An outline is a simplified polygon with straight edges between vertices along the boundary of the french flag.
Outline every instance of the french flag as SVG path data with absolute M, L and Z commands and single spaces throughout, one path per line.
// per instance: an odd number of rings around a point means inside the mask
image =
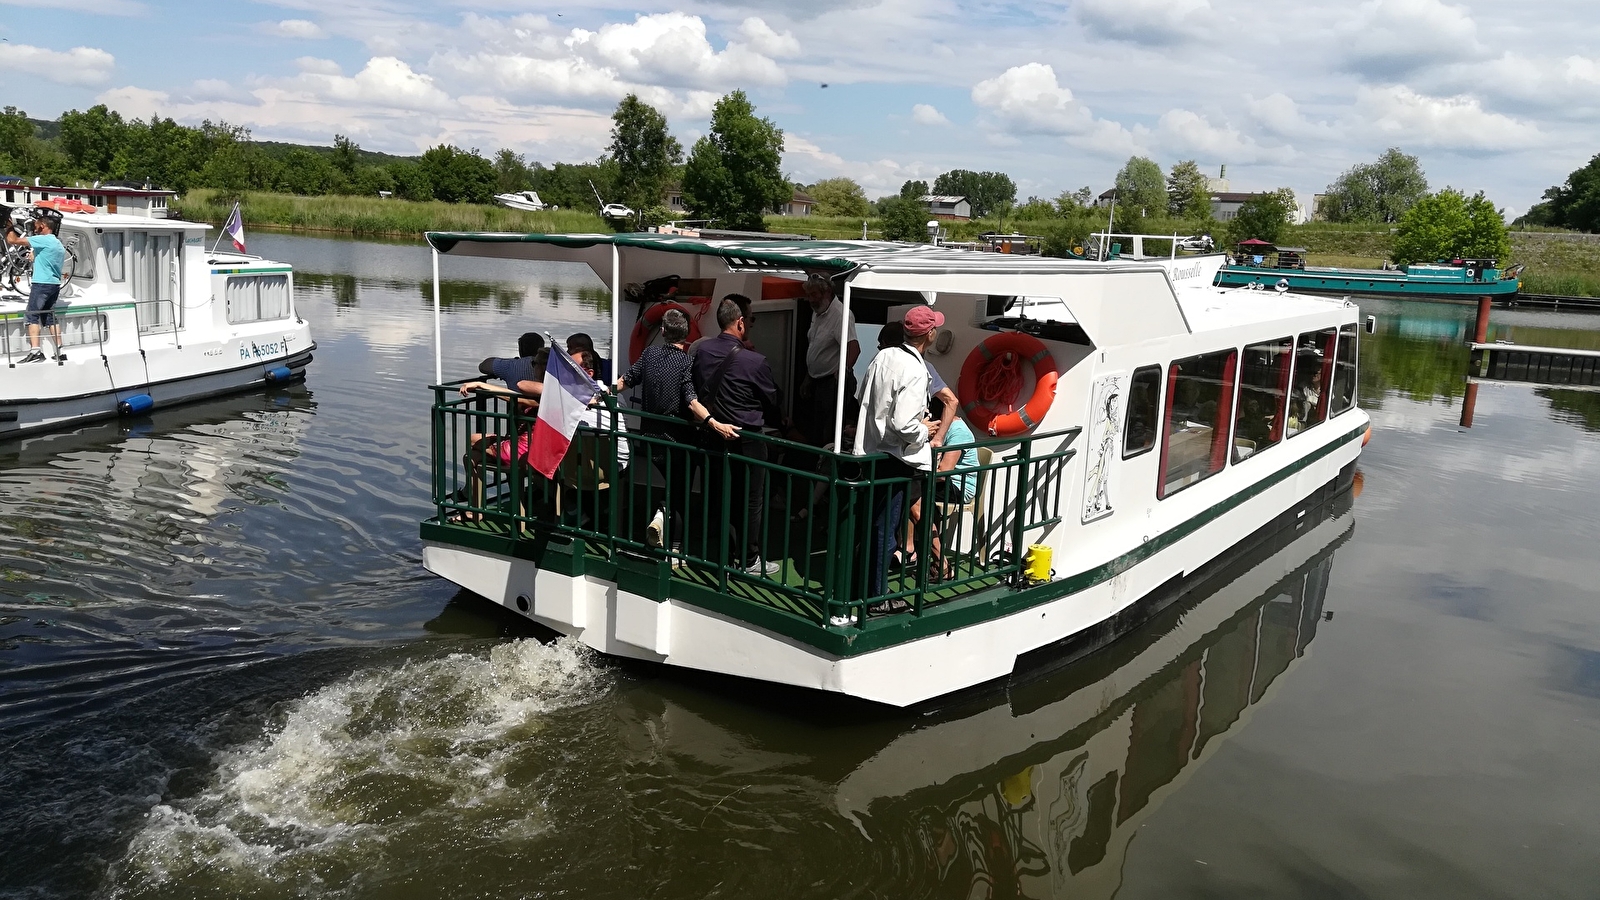
M 244 231 L 242 223 L 242 216 L 240 204 L 236 201 L 229 217 L 223 227 L 223 230 L 228 236 L 239 252 L 245 252 L 246 248 Z
M 529 449 L 529 461 L 532 467 L 547 478 L 553 478 L 570 445 L 577 428 L 586 417 L 588 406 L 601 391 L 601 386 L 591 378 L 559 346 L 551 346 L 543 384 L 543 391 Z

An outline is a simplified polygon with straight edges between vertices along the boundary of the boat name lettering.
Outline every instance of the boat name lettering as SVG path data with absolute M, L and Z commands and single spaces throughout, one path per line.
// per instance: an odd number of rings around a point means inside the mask
M 242 359 L 269 357 L 275 356 L 283 352 L 284 342 L 274 341 L 269 343 L 257 344 L 253 342 L 247 345 L 241 344 L 239 348 L 240 355 Z
M 1194 265 L 1180 268 L 1175 268 L 1171 270 L 1171 276 L 1173 281 L 1193 278 L 1197 278 L 1202 276 L 1202 268 L 1198 263 Z
M 187 238 L 183 243 L 187 246 L 198 246 L 203 245 L 203 239 L 198 237 L 191 238 Z

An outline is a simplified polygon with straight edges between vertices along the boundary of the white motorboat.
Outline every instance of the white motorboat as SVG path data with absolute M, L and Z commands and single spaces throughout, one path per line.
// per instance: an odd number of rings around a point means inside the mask
M 513 209 L 528 211 L 540 211 L 545 210 L 547 206 L 535 191 L 525 190 L 494 195 L 494 200 L 501 205 Z
M 0 439 L 125 415 L 302 377 L 315 349 L 308 324 L 296 313 L 291 266 L 243 253 L 209 251 L 205 244 L 207 225 L 177 220 L 95 212 L 63 214 L 60 238 L 72 256 L 71 276 L 53 312 L 62 332 L 62 347 L 54 347 L 48 327 L 40 330 L 46 362 L 23 362 L 28 355 L 25 286 L 0 295 Z
M 715 330 L 715 298 L 736 292 L 754 299 L 750 341 L 771 360 L 780 388 L 805 350 L 807 308 L 798 289 L 809 273 L 828 274 L 863 328 L 899 320 L 912 306 L 932 302 L 947 320 L 927 360 L 955 390 L 977 439 L 952 474 L 971 478 L 953 500 L 945 474 L 898 475 L 882 456 L 856 456 L 744 431 L 768 450 L 753 465 L 765 474 L 757 566 L 747 564 L 743 495 L 734 508 L 720 450 L 673 435 L 667 421 L 624 407 L 581 430 L 553 480 L 535 475 L 521 455 L 470 470 L 466 434 L 523 434 L 532 423 L 503 399 L 462 398 L 450 384 L 433 387 L 434 517 L 422 524 L 424 566 L 451 581 L 608 654 L 834 692 L 898 706 L 917 704 L 1008 676 L 1028 659 L 1085 652 L 1117 638 L 1153 614 L 1172 590 L 1238 548 L 1295 525 L 1305 509 L 1350 487 L 1370 421 L 1356 403 L 1359 308 L 1347 301 L 1213 286 L 1222 256 L 1086 261 L 858 241 L 739 241 L 655 235 L 433 234 L 427 238 L 439 256 L 583 262 L 613 289 L 612 355 L 619 370 L 643 350 L 666 309 L 689 314 L 692 338 Z M 916 524 L 882 520 L 913 485 L 922 497 L 944 497 Z M 913 536 L 916 562 L 891 570 L 872 535 Z M 829 422 L 835 448 L 849 437 L 841 414 Z M 841 337 L 872 347 L 871 333 L 850 334 L 841 315 Z M 782 391 L 798 414 L 797 390 Z

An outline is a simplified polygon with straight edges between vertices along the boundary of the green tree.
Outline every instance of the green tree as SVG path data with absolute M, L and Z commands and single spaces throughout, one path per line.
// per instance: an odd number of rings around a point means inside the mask
M 985 217 L 1015 203 L 1016 195 L 1016 185 L 1007 174 L 996 172 L 980 172 L 958 169 L 941 174 L 934 182 L 929 192 L 936 195 L 965 197 L 971 206 L 974 218 Z
M 330 193 L 341 181 L 340 174 L 328 157 L 302 147 L 296 147 L 288 152 L 282 159 L 277 182 L 278 188 L 292 194 L 312 196 Z
M 862 187 L 852 179 L 845 177 L 838 177 L 819 181 L 805 190 L 815 201 L 814 214 L 821 216 L 852 217 L 865 218 L 869 213 L 869 205 Z
M 1564 184 L 1547 189 L 1543 194 L 1544 202 L 1535 205 L 1519 222 L 1530 224 L 1560 226 L 1590 232 L 1600 231 L 1600 153 L 1585 165 L 1570 173 Z
M 1399 265 L 1457 258 L 1489 258 L 1504 260 L 1510 256 L 1510 244 L 1502 213 L 1480 192 L 1469 198 L 1452 187 L 1423 198 L 1411 206 L 1398 224 L 1392 252 L 1393 259 Z
M 1166 179 L 1168 210 L 1175 217 L 1187 219 L 1207 219 L 1211 218 L 1209 182 L 1194 160 L 1185 160 L 1174 165 Z
M 1087 185 L 1075 191 L 1064 191 L 1058 195 L 1054 202 L 1060 215 L 1067 216 L 1089 208 L 1093 197 L 1093 192 Z
M 34 126 L 24 111 L 7 105 L 0 113 L 0 163 L 8 174 L 23 176 L 41 176 L 48 180 L 57 180 L 50 176 L 66 174 L 67 160 L 36 135 Z
M 922 197 L 930 193 L 928 182 L 916 180 L 906 180 L 902 186 L 898 195 L 902 198 L 917 201 Z
M 449 202 L 488 203 L 492 199 L 496 178 L 493 166 L 474 150 L 468 151 L 452 146 L 442 144 L 425 151 L 419 163 L 431 186 L 433 198 Z
M 120 114 L 101 104 L 82 112 L 72 110 L 61 114 L 56 142 L 72 168 L 86 178 L 100 178 L 110 174 L 115 154 L 126 138 L 127 124 Z
M 1417 157 L 1406 154 L 1396 148 L 1389 148 L 1373 163 L 1355 165 L 1327 187 L 1317 212 L 1331 222 L 1370 222 L 1397 223 L 1407 210 L 1428 193 L 1428 184 Z
M 768 119 L 758 117 L 743 91 L 733 91 L 719 100 L 713 108 L 710 133 L 696 142 L 686 165 L 683 180 L 684 199 L 696 217 L 713 219 L 722 227 L 758 231 L 766 230 L 761 216 L 765 209 L 776 207 L 790 198 L 791 190 L 780 169 L 784 133 Z
M 253 144 L 234 141 L 227 143 L 212 153 L 198 175 L 197 185 L 218 189 L 228 195 L 237 195 L 247 190 L 270 190 L 279 182 L 281 173 L 279 165 Z
M 1294 193 L 1290 188 L 1282 188 L 1276 191 L 1254 195 L 1243 203 L 1232 221 L 1228 223 L 1227 240 L 1229 244 L 1236 244 L 1241 240 L 1255 239 L 1276 243 L 1289 223 L 1295 209 Z
M 333 149 L 330 158 L 333 167 L 342 174 L 346 182 L 354 182 L 359 165 L 359 146 L 345 136 L 337 134 L 334 137 Z
M 1015 208 L 1011 214 L 1016 221 L 1038 221 L 1054 219 L 1060 217 L 1061 212 L 1054 202 L 1034 196 L 1030 196 L 1027 201 Z
M 538 192 L 545 203 L 566 208 L 596 209 L 595 191 L 604 196 L 612 196 L 615 166 L 609 159 L 593 163 L 556 163 L 548 168 L 536 163 L 531 168 L 532 189 Z M 595 185 L 591 190 L 590 181 Z
M 681 144 L 669 133 L 666 116 L 631 93 L 621 100 L 612 116 L 613 124 L 609 153 L 616 166 L 617 177 L 616 188 L 617 198 L 637 211 L 661 205 L 665 189 L 674 169 L 683 159 Z
M 1123 214 L 1140 220 L 1160 215 L 1168 209 L 1168 200 L 1165 180 L 1158 164 L 1146 157 L 1131 157 L 1117 175 L 1115 183 L 1117 206 Z
M 879 208 L 883 236 L 889 240 L 915 242 L 924 242 L 927 237 L 926 225 L 928 213 L 921 202 L 904 197 L 888 197 L 879 202 Z
M 403 161 L 390 164 L 387 169 L 395 185 L 394 190 L 400 198 L 416 201 L 426 201 L 434 199 L 433 188 L 427 172 L 419 163 Z
M 496 180 L 495 188 L 498 193 L 514 192 L 533 189 L 533 175 L 524 157 L 508 148 L 502 148 L 496 153 L 493 162 Z

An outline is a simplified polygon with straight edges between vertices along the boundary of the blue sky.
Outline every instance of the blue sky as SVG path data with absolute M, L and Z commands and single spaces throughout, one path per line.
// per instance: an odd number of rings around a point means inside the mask
M 1130 154 L 1149 155 L 1164 167 L 1192 158 L 1213 175 L 1225 163 L 1235 191 L 1289 186 L 1308 197 L 1350 166 L 1395 145 L 1420 157 L 1432 184 L 1480 190 L 1515 214 L 1600 150 L 1600 19 L 1592 0 L 1545 0 L 1508 7 L 1479 0 L 1305 0 L 1291 4 L 1214 0 L 1075 0 L 1066 3 L 944 0 L 714 0 L 707 2 L 592 0 L 538 4 L 511 0 L 194 2 L 161 0 L 0 0 L 0 66 L 7 86 L 3 100 L 45 119 L 102 101 L 130 116 L 166 115 L 188 122 L 219 119 L 250 128 L 256 137 L 327 144 L 339 132 L 372 149 L 410 154 L 442 141 L 489 151 L 506 145 L 539 161 L 592 159 L 603 150 L 614 103 L 631 90 L 663 109 L 686 146 L 703 131 L 712 101 L 739 87 L 787 133 L 786 171 L 800 181 L 848 174 L 875 196 L 955 167 L 1008 171 L 1026 198 L 1089 186 L 1099 192 Z

